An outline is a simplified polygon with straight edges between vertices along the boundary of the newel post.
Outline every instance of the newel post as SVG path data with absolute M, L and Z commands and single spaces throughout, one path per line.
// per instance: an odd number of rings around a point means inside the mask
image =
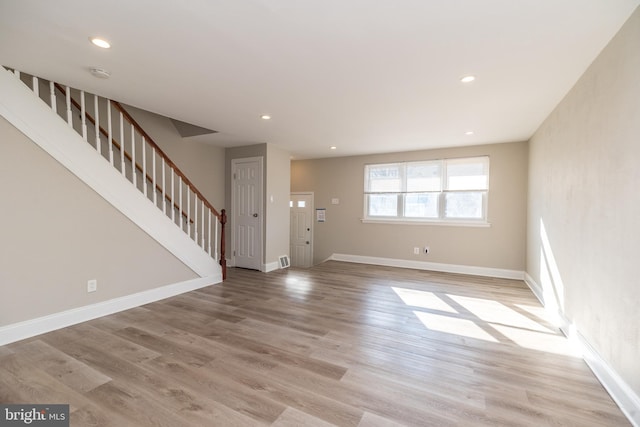
M 225 248 L 226 244 L 225 239 L 225 225 L 227 221 L 226 210 L 222 208 L 220 217 L 221 227 L 221 240 L 220 245 L 221 243 L 220 254 L 221 254 L 219 262 L 222 268 L 222 279 L 226 281 L 226 263 Z

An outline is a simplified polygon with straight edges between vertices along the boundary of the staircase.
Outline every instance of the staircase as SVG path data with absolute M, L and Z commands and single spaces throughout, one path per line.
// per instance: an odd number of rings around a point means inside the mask
M 10 69 L 0 68 L 0 114 L 98 193 L 198 274 L 202 277 L 226 277 L 225 241 L 226 210 L 217 211 L 120 104 L 114 101 Z

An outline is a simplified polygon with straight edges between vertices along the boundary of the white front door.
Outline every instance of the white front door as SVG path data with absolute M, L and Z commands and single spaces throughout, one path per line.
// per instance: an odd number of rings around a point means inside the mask
M 294 267 L 311 267 L 313 263 L 312 256 L 312 250 L 313 244 L 312 240 L 313 208 L 313 193 L 292 193 L 290 200 L 290 243 L 291 265 Z
M 251 269 L 261 270 L 262 264 L 262 194 L 263 190 L 262 165 L 262 157 L 238 159 L 232 160 L 232 201 L 234 260 L 234 266 Z

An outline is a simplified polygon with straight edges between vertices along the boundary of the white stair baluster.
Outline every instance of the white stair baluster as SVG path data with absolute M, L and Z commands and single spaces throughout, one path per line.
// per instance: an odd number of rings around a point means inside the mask
M 66 85 L 66 105 L 67 111 L 66 109 L 67 117 L 68 126 L 73 127 L 72 113 L 71 102 L 71 92 L 70 88 Z
M 120 120 L 120 153 L 121 167 L 121 171 L 122 175 L 125 175 L 125 153 L 124 130 L 124 119 L 123 114 L 121 111 L 119 116 Z
M 182 212 L 183 214 L 182 188 L 182 178 L 183 177 L 179 176 L 179 212 L 180 228 L 183 229 L 183 217 Z
M 80 91 L 81 101 L 81 115 L 82 133 L 83 139 L 86 143 L 87 141 L 87 135 L 86 114 L 85 95 L 85 91 Z
M 146 198 L 147 194 L 147 169 L 146 164 L 147 166 L 146 157 L 146 143 L 144 135 L 142 137 L 142 162 L 143 164 L 142 169 L 143 167 L 142 175 L 143 189 L 143 193 Z
M 204 251 L 205 246 L 204 231 L 205 233 L 204 213 L 204 202 L 205 201 L 201 200 L 201 241 L 200 245 L 203 249 Z
M 166 186 L 165 167 L 165 159 L 166 158 L 162 157 L 162 171 L 161 175 L 162 183 L 162 202 L 163 212 L 166 216 L 166 189 L 165 191 Z
M 111 102 L 108 98 L 107 101 L 107 114 L 108 138 L 109 160 L 110 163 L 113 167 L 114 158 L 113 158 L 112 135 L 112 127 L 111 106 Z
M 186 217 L 187 223 L 187 232 L 188 236 L 191 236 L 191 213 L 190 192 L 190 188 L 187 184 L 187 219 Z
M 135 131 L 133 124 L 131 124 L 131 155 L 132 161 L 131 159 L 132 167 L 132 182 L 137 189 L 137 179 L 136 162 L 136 158 L 135 135 Z
M 156 206 L 157 206 L 157 200 L 156 179 L 156 154 L 155 147 L 152 147 L 152 181 L 153 201 Z
M 196 194 L 194 192 L 194 208 L 195 212 L 194 223 L 194 240 L 198 245 L 198 198 Z
M 50 88 L 50 100 L 51 104 L 50 105 L 54 113 L 57 113 L 57 104 L 55 92 L 55 83 L 51 80 L 49 84 Z
M 174 180 L 175 174 L 173 168 L 171 168 L 171 218 L 174 223 L 175 223 L 175 185 Z
M 164 156 L 162 159 L 162 213 L 166 215 L 167 213 L 167 193 L 166 189 L 167 185 L 167 180 L 164 169 L 165 163 Z
M 207 252 L 210 256 L 211 254 L 211 211 L 212 210 L 208 209 L 208 223 L 207 230 L 208 234 L 207 241 Z
M 39 82 L 37 77 L 33 75 L 32 79 L 33 93 L 34 91 L 35 95 L 39 97 Z
M 99 117 L 99 102 L 98 95 L 94 95 L 94 104 L 95 126 L 96 149 L 100 155 L 102 155 L 101 150 L 100 128 Z

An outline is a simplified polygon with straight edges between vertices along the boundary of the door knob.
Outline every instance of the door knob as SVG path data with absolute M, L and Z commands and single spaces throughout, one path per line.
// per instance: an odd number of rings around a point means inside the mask
M 256 217 L 258 217 L 258 213 L 254 213 L 253 216 L 254 217 L 258 218 Z
M 310 244 L 310 242 L 308 241 L 306 241 L 306 244 Z

